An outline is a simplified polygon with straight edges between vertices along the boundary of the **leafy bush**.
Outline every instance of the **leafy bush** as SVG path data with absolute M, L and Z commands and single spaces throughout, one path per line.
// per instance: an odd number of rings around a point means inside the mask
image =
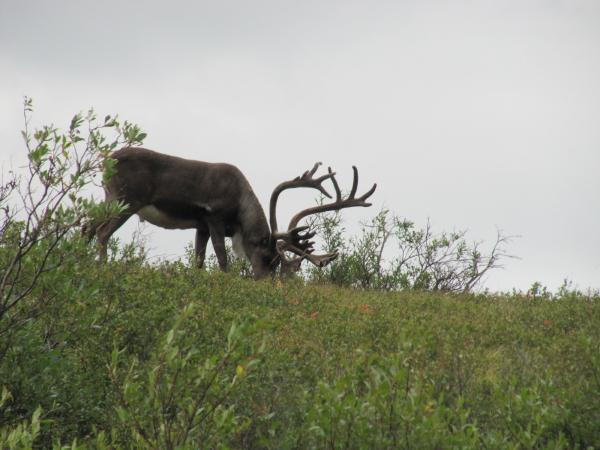
M 12 345 L 0 365 L 0 376 L 13 398 L 0 417 L 0 428 L 13 431 L 42 407 L 36 444 L 44 447 L 76 441 L 76 448 L 128 447 L 155 448 L 195 448 L 205 442 L 235 448 L 311 448 L 366 447 L 429 448 L 438 446 L 511 448 L 515 446 L 564 448 L 598 446 L 600 401 L 597 375 L 600 371 L 599 296 L 580 296 L 551 301 L 525 297 L 406 292 L 390 293 L 306 284 L 301 280 L 254 282 L 229 273 L 199 271 L 177 262 L 149 266 L 116 259 L 105 265 L 67 266 L 72 276 L 63 280 L 60 310 L 45 310 L 39 318 L 13 333 Z
M 504 246 L 512 239 L 498 231 L 496 240 L 487 254 L 480 251 L 480 243 L 467 244 L 465 231 L 434 234 L 429 220 L 424 229 L 417 229 L 414 223 L 392 214 L 385 208 L 369 222 L 364 224 L 360 234 L 349 239 L 345 237 L 340 215 L 318 215 L 313 225 L 321 231 L 325 253 L 339 250 L 339 257 L 323 270 L 309 269 L 308 275 L 311 280 L 324 281 L 346 286 L 389 290 L 408 289 L 468 292 L 473 290 L 490 270 L 501 267 L 502 260 L 509 257 Z
M 298 447 L 323 448 L 437 448 L 447 446 L 476 448 L 481 440 L 477 427 L 469 422 L 469 412 L 460 401 L 450 407 L 444 404 L 443 396 L 435 397 L 433 384 L 416 371 L 410 353 L 401 349 L 397 354 L 387 357 L 368 355 L 360 355 L 354 367 L 343 377 L 335 380 L 332 384 L 321 382 L 307 400 L 307 413 L 302 435 L 304 442 L 300 441 Z M 411 342 L 405 342 L 404 347 L 409 348 Z
M 134 357 L 126 367 L 122 367 L 122 351 L 113 350 L 109 369 L 109 373 L 117 399 L 116 411 L 125 440 L 124 445 L 133 441 L 137 445 L 153 448 L 175 449 L 194 443 L 199 446 L 214 447 L 221 445 L 241 430 L 248 422 L 238 416 L 230 399 L 238 390 L 240 385 L 259 361 L 256 357 L 262 350 L 258 347 L 247 355 L 240 343 L 248 324 L 242 327 L 233 324 L 229 329 L 226 346 L 220 354 L 209 354 L 196 344 L 193 334 L 186 330 L 186 322 L 192 318 L 193 303 L 184 308 L 173 326 L 161 341 L 156 352 L 146 364 Z
M 53 126 L 46 126 L 30 131 L 30 122 L 33 109 L 31 99 L 26 98 L 24 103 L 25 127 L 22 133 L 27 151 L 28 163 L 24 179 L 11 172 L 8 181 L 4 181 L 0 187 L 0 209 L 3 213 L 0 219 L 0 336 L 36 317 L 53 299 L 48 296 L 32 296 L 32 291 L 45 281 L 55 276 L 59 267 L 69 258 L 73 257 L 72 243 L 64 244 L 67 238 L 90 218 L 107 218 L 119 212 L 120 204 L 98 204 L 88 199 L 85 190 L 100 172 L 109 178 L 113 171 L 113 163 L 108 154 L 118 146 L 126 144 L 141 143 L 145 136 L 138 127 L 127 122 L 121 123 L 116 117 L 106 116 L 103 121 L 98 121 L 92 109 L 85 116 L 78 114 L 74 116 L 67 131 L 63 132 Z M 110 140 L 103 134 L 109 131 L 115 135 Z
M 41 408 L 37 408 L 33 413 L 30 421 L 24 421 L 15 425 L 10 428 L 0 428 L 0 447 L 12 450 L 14 449 L 31 448 L 36 440 L 40 430 L 40 422 Z M 3 388 L 0 400 L 0 412 L 2 412 L 2 416 L 10 415 L 10 411 L 6 406 L 12 399 L 10 392 Z

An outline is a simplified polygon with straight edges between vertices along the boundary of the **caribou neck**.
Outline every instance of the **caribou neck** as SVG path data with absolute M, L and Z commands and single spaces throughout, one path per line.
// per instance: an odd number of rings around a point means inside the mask
M 248 239 L 252 241 L 259 241 L 270 236 L 270 228 L 263 209 L 258 199 L 252 190 L 247 190 L 242 197 L 239 214 L 239 217 L 244 239 Z

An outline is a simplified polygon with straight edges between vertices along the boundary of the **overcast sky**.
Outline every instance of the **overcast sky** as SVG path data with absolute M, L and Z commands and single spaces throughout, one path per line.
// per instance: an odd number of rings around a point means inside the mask
M 35 123 L 51 123 L 66 128 L 73 114 L 93 106 L 100 115 L 115 113 L 141 126 L 149 135 L 145 146 L 166 153 L 201 160 L 230 162 L 242 168 L 264 206 L 274 186 L 320 161 L 337 169 L 342 183 L 351 182 L 351 164 L 358 165 L 363 190 L 378 182 L 373 208 L 345 213 L 349 225 L 372 216 L 383 206 L 423 226 L 429 217 L 435 230 L 468 229 L 470 239 L 492 243 L 498 228 L 511 235 L 521 235 L 507 249 L 520 260 L 506 260 L 506 269 L 490 274 L 485 285 L 493 290 L 526 289 L 536 280 L 555 290 L 566 277 L 582 288 L 600 288 L 600 2 L 595 0 L 379 1 L 66 1 L 0 0 L 0 161 L 21 162 L 25 151 L 20 139 L 23 95 L 34 97 Z M 193 238 L 193 231 L 167 231 L 149 226 L 146 230 L 154 255 L 178 257 Z M 282 215 L 312 204 L 313 193 L 286 195 Z M 116 235 L 126 240 L 136 227 L 137 217 Z

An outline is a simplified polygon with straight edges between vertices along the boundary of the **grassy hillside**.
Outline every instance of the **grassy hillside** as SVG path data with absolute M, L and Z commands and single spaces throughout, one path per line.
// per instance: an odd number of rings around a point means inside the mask
M 600 298 L 571 293 L 552 300 L 519 296 L 481 296 L 409 291 L 393 293 L 344 289 L 328 285 L 306 285 L 299 281 L 252 282 L 230 274 L 200 272 L 175 262 L 148 267 L 131 258 L 105 265 L 94 264 L 91 254 L 83 252 L 80 258 L 63 266 L 57 274 L 41 279 L 28 304 L 45 304 L 35 319 L 1 337 L 0 381 L 5 390 L 0 411 L 0 447 L 115 448 L 572 448 L 600 448 Z
M 24 136 L 29 163 L 23 177 L 11 171 L 0 183 L 0 448 L 112 449 L 117 448 L 180 449 L 215 448 L 317 449 L 428 448 L 600 448 L 600 297 L 562 290 L 552 297 L 537 285 L 530 296 L 494 296 L 441 293 L 471 290 L 489 270 L 499 267 L 509 238 L 500 233 L 488 253 L 467 242 L 464 232 L 432 234 L 429 224 L 423 230 L 383 209 L 363 230 L 358 238 L 345 239 L 339 216 L 323 217 L 317 223 L 327 253 L 339 250 L 339 257 L 324 270 L 305 273 L 312 284 L 299 280 L 254 282 L 231 274 L 200 271 L 182 263 L 147 264 L 138 245 L 114 246 L 110 263 L 97 264 L 94 249 L 79 240 L 80 232 L 117 216 L 124 206 L 118 203 L 99 204 L 87 197 L 86 187 L 115 173 L 110 152 L 125 145 L 140 145 L 146 135 L 135 125 L 109 115 L 98 121 L 93 111 L 75 115 L 64 133 L 51 125 L 31 130 L 32 100 L 24 99 Z M 385 266 L 382 254 L 392 238 L 397 255 Z M 337 287 L 326 282 L 334 282 L 357 289 Z

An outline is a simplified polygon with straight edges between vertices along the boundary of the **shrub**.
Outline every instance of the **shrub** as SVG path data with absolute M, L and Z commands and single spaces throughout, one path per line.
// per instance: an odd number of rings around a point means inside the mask
M 45 296 L 31 296 L 33 290 L 45 279 L 55 276 L 59 267 L 69 258 L 74 257 L 69 244 L 63 245 L 67 237 L 73 234 L 89 218 L 107 218 L 117 213 L 121 206 L 116 204 L 97 204 L 87 198 L 85 190 L 101 172 L 105 178 L 112 176 L 113 166 L 109 153 L 119 145 L 141 143 L 145 136 L 138 127 L 127 122 L 121 123 L 116 117 L 106 116 L 103 121 L 98 121 L 92 109 L 84 116 L 80 114 L 74 116 L 67 131 L 63 132 L 53 126 L 46 126 L 30 131 L 30 122 L 33 109 L 31 99 L 26 98 L 24 102 L 25 128 L 22 133 L 27 151 L 28 164 L 24 179 L 11 172 L 8 181 L 4 181 L 0 187 L 0 209 L 3 213 L 0 219 L 0 336 L 23 324 L 40 313 L 52 299 Z M 103 134 L 109 131 L 114 135 L 110 140 Z M 5 349 L 0 349 L 0 358 Z
M 316 217 L 315 224 L 323 238 L 322 248 L 327 252 L 339 251 L 339 257 L 323 270 L 309 269 L 308 276 L 311 280 L 324 281 L 346 286 L 390 290 L 407 289 L 436 290 L 454 292 L 469 292 L 478 286 L 484 276 L 491 270 L 501 267 L 504 259 L 510 257 L 504 246 L 512 239 L 498 231 L 496 240 L 487 254 L 483 253 L 478 242 L 469 244 L 466 239 L 466 231 L 434 234 L 429 220 L 424 229 L 417 229 L 414 223 L 395 215 L 384 209 L 369 222 L 363 225 L 361 233 L 346 240 L 340 214 L 327 216 L 323 214 Z

